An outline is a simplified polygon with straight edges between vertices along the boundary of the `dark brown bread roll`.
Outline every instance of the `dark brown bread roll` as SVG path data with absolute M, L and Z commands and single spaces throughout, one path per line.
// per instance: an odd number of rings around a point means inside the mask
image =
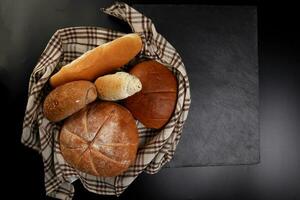
M 129 98 L 125 99 L 125 105 L 132 113 L 134 117 L 147 127 L 152 128 L 158 129 L 163 127 L 167 123 L 171 116 L 174 110 L 176 104 L 177 94 L 177 81 L 175 77 L 169 69 L 165 66 L 155 61 L 151 60 L 142 62 L 133 67 L 130 73 L 139 78 L 142 84 L 142 90 Z
M 74 81 L 60 86 L 51 91 L 47 96 L 44 102 L 43 109 L 45 117 L 49 120 L 55 122 L 62 120 L 68 117 L 78 111 L 84 107 L 88 104 L 94 101 L 97 97 L 97 93 L 96 88 L 94 84 L 88 81 L 85 81 Z
M 125 171 L 135 160 L 138 146 L 138 131 L 133 117 L 127 109 L 120 105 L 110 102 L 94 102 L 83 109 L 66 120 L 60 133 L 60 148 L 64 158 L 70 165 L 79 170 L 86 173 L 97 176 L 109 177 L 118 175 Z

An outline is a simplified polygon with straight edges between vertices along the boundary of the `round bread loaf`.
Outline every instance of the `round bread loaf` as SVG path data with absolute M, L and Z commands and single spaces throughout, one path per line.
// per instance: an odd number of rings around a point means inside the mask
M 65 160 L 73 167 L 81 171 L 95 176 L 110 177 L 119 175 L 123 172 L 135 161 L 138 145 L 138 132 L 134 118 L 128 110 L 122 106 L 111 102 L 94 102 L 83 109 L 66 120 L 60 133 L 60 146 L 61 152 Z
M 167 123 L 171 116 L 174 110 L 176 104 L 177 94 L 177 79 L 167 67 L 155 61 L 151 60 L 149 61 L 145 61 L 138 64 L 131 69 L 130 73 L 139 78 L 142 84 L 142 90 L 129 98 L 125 99 L 125 106 L 130 110 L 134 117 L 147 127 L 150 128 L 154 128 L 158 129 L 163 127 Z
M 97 96 L 97 91 L 95 85 L 91 82 L 82 80 L 80 81 L 74 81 L 60 86 L 51 91 L 47 96 L 44 101 L 43 107 L 43 111 L 46 118 L 50 121 L 56 122 L 64 119 L 68 117 L 78 111 L 84 107 L 88 104 L 96 100 Z

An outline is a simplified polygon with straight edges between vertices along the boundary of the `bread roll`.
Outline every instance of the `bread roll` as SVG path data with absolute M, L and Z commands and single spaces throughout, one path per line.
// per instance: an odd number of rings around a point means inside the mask
M 83 109 L 66 120 L 60 133 L 60 149 L 65 161 L 78 170 L 95 176 L 110 177 L 119 175 L 123 172 L 135 161 L 138 145 L 138 131 L 134 119 L 129 111 L 122 106 L 111 102 L 94 102 Z
M 60 86 L 56 88 L 47 95 L 44 102 L 43 109 L 45 117 L 49 120 L 55 122 L 62 120 L 83 108 L 88 104 L 94 101 L 97 97 L 97 92 L 94 84 L 88 81 L 75 81 Z
M 176 104 L 177 94 L 177 80 L 170 70 L 165 66 L 155 61 L 145 61 L 133 67 L 130 73 L 134 75 L 139 78 L 143 86 L 142 90 L 129 98 L 125 99 L 125 106 L 132 112 L 133 116 L 137 119 L 148 128 L 154 128 L 158 129 L 163 127 L 167 123 L 173 112 Z
M 53 75 L 50 79 L 50 83 L 52 87 L 56 87 L 65 83 L 78 80 L 85 80 L 94 81 L 98 77 L 104 75 L 113 71 L 129 62 L 133 58 L 139 53 L 142 47 L 142 41 L 138 34 L 128 34 L 112 41 L 99 46 L 85 53 L 81 56 L 70 63 L 62 67 L 60 71 Z
M 108 100 L 112 101 L 124 99 L 138 92 L 142 89 L 142 86 L 140 80 L 136 77 L 125 72 L 117 72 L 117 73 L 100 77 L 95 81 L 95 83 L 98 93 L 98 97 L 103 100 Z

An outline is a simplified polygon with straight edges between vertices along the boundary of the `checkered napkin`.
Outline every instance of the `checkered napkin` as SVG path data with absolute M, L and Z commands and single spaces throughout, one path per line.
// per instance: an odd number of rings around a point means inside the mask
M 114 31 L 97 27 L 75 27 L 60 29 L 53 35 L 46 47 L 32 73 L 30 78 L 28 94 L 28 100 L 23 125 L 23 131 L 21 140 L 23 144 L 38 151 L 42 155 L 44 167 L 46 195 L 61 199 L 72 199 L 74 192 L 74 188 L 72 182 L 79 179 L 87 190 L 98 194 L 109 195 L 120 195 L 140 173 L 145 172 L 151 174 L 158 172 L 162 166 L 171 160 L 173 156 L 181 135 L 183 125 L 187 117 L 190 104 L 190 93 L 188 77 L 183 62 L 173 46 L 167 42 L 167 40 L 157 32 L 151 20 L 140 13 L 131 7 L 124 3 L 117 2 L 108 8 L 101 10 L 106 13 L 121 19 L 127 22 L 132 29 L 132 31 L 140 34 L 142 38 L 144 46 L 138 58 L 149 58 L 154 59 L 166 65 L 174 74 L 177 78 L 178 82 L 178 92 L 176 108 L 170 120 L 162 130 L 157 130 L 145 128 L 141 123 L 137 122 L 140 141 L 140 147 L 134 164 L 124 173 L 116 177 L 106 178 L 93 176 L 80 172 L 73 168 L 65 162 L 60 151 L 58 139 L 59 134 L 62 123 L 53 123 L 48 121 L 44 116 L 42 110 L 42 105 L 44 97 L 51 91 L 48 80 L 52 74 L 60 69 L 60 67 L 70 62 L 85 52 L 97 46 L 117 38 L 125 34 Z

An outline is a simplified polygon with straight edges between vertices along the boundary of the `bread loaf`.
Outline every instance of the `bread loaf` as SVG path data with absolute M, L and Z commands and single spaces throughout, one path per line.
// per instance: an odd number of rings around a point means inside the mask
M 94 101 L 97 97 L 97 92 L 94 84 L 88 81 L 74 81 L 60 86 L 51 91 L 47 96 L 44 101 L 43 107 L 43 111 L 46 118 L 51 121 L 56 122 L 62 120 L 83 108 L 88 104 Z
M 95 81 L 95 84 L 98 92 L 98 96 L 100 99 L 113 101 L 118 100 L 124 99 L 138 92 L 142 89 L 142 86 L 140 80 L 136 77 L 125 72 L 117 72 L 117 73 L 100 77 Z
M 143 87 L 141 91 L 132 96 L 125 99 L 125 105 L 132 113 L 134 117 L 147 127 L 154 128 L 158 129 L 163 127 L 169 120 L 174 110 L 176 104 L 177 94 L 177 80 L 170 70 L 165 66 L 155 61 L 144 61 L 133 67 L 130 73 L 139 78 L 141 82 Z
M 138 131 L 134 119 L 129 111 L 122 106 L 111 102 L 94 102 L 83 109 L 66 120 L 60 133 L 60 146 L 61 152 L 65 160 L 72 166 L 78 170 L 95 176 L 110 177 L 119 175 L 123 172 L 135 161 L 138 145 Z
M 70 63 L 62 67 L 59 72 L 53 75 L 50 79 L 50 83 L 52 87 L 56 87 L 65 83 L 77 80 L 85 80 L 94 81 L 98 77 L 104 75 L 113 71 L 129 62 L 133 58 L 139 53 L 142 47 L 142 41 L 138 34 L 128 34 L 112 41 L 99 46 L 85 53 L 81 56 Z

